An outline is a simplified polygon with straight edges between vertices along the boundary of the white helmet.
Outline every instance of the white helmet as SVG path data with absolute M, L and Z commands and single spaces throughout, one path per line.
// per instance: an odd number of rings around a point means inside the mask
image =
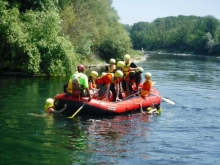
M 138 73 L 139 72 L 143 73 L 144 71 L 145 70 L 141 67 L 137 67 L 135 71 Z
M 149 78 L 153 75 L 149 72 L 146 72 L 145 75 L 145 77 L 149 77 Z
M 124 56 L 124 60 L 130 60 L 130 56 L 131 55 L 127 54 Z
M 115 64 L 116 62 L 116 60 L 112 58 L 111 58 L 109 62 L 111 64 Z

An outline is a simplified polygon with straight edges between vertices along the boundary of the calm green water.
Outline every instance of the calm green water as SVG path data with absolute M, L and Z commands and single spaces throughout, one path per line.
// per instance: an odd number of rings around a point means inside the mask
M 220 60 L 215 58 L 182 56 L 161 55 L 155 56 L 147 56 L 146 61 L 139 62 L 138 65 L 144 67 L 145 71 L 150 71 L 153 76 L 153 81 L 156 81 L 155 87 L 158 89 L 162 96 L 176 102 L 174 106 L 166 102 L 162 102 L 163 111 L 161 116 L 145 116 L 141 114 L 100 117 L 88 116 L 69 119 L 61 115 L 51 115 L 46 117 L 30 115 L 30 113 L 41 115 L 44 114 L 43 108 L 46 99 L 62 92 L 62 85 L 68 80 L 64 78 L 18 78 L 0 77 L 0 165 L 52 165 L 119 164 L 158 164 L 194 164 L 220 165 L 220 156 L 220 108 L 219 104 L 220 92 Z

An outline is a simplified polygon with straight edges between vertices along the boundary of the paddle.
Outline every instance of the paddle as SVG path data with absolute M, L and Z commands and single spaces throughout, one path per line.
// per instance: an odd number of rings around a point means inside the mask
M 84 105 L 88 103 L 90 99 L 88 99 L 76 112 L 71 116 L 67 118 L 73 118 L 84 106 Z
M 174 105 L 176 104 L 172 101 L 166 98 L 160 96 L 151 92 L 151 94 L 152 94 L 159 97 L 165 101 L 173 105 Z
M 84 106 L 85 105 L 91 100 L 89 99 L 75 112 L 72 116 L 68 117 L 69 118 L 73 118 Z M 95 92 L 93 94 L 93 95 L 99 91 L 99 89 L 95 90 Z

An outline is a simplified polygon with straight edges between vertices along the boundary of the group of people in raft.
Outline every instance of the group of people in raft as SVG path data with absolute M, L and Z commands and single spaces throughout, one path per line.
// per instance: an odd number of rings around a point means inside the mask
M 144 71 L 143 67 L 138 67 L 135 63 L 130 60 L 130 54 L 125 54 L 124 57 L 124 61 L 118 61 L 117 64 L 115 59 L 111 58 L 107 67 L 106 65 L 106 72 L 103 72 L 100 77 L 96 71 L 91 71 L 89 77 L 84 73 L 85 67 L 81 64 L 77 66 L 77 71 L 69 80 L 67 85 L 65 86 L 64 91 L 67 95 L 71 95 L 77 97 L 88 97 L 90 99 L 94 98 L 107 101 L 120 101 L 123 99 L 122 92 L 126 95 L 123 97 L 127 97 L 131 95 L 136 93 L 143 97 L 147 97 L 150 93 L 153 85 L 151 79 L 151 73 L 147 72 L 144 74 L 145 80 L 141 88 L 142 88 L 139 93 L 139 85 L 141 82 L 141 75 Z M 61 113 L 66 109 L 67 105 L 64 105 L 64 108 L 58 111 L 54 112 L 54 109 L 50 108 L 53 104 L 53 100 L 46 100 L 45 110 L 49 113 Z M 132 87 L 135 83 L 135 88 Z
M 126 97 L 138 91 L 138 87 L 141 82 L 141 74 L 145 70 L 141 67 L 137 67 L 135 63 L 130 60 L 130 55 L 126 54 L 124 57 L 124 61 L 118 61 L 117 64 L 115 59 L 110 59 L 109 64 L 106 68 L 106 72 L 103 72 L 100 77 L 96 71 L 91 71 L 89 77 L 84 73 L 85 67 L 81 64 L 77 66 L 77 73 L 73 74 L 69 81 L 66 89 L 66 93 L 78 97 L 86 96 L 90 98 L 90 99 L 95 98 L 102 100 L 109 101 L 121 101 L 122 97 L 122 91 L 124 92 Z M 148 96 L 152 87 L 151 74 L 150 72 L 146 72 L 144 76 L 146 80 L 143 84 L 142 89 L 141 96 Z M 110 93 L 112 94 L 112 98 L 110 100 Z M 132 86 L 135 84 L 136 90 Z

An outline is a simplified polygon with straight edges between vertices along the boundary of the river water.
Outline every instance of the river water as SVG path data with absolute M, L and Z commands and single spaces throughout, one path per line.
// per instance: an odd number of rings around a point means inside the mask
M 195 56 L 153 55 L 148 55 L 145 60 L 137 64 L 152 73 L 152 80 L 156 82 L 155 86 L 163 97 L 175 101 L 175 106 L 162 100 L 161 106 L 163 111 L 161 116 L 146 116 L 139 113 L 131 115 L 124 115 L 103 117 L 85 116 L 78 116 L 73 119 L 68 119 L 62 115 L 52 115 L 44 116 L 44 112 L 43 108 L 46 99 L 62 92 L 62 85 L 68 80 L 65 78 L 18 78 L 0 77 L 0 165 L 74 165 L 109 164 L 113 165 L 154 164 L 182 164 L 216 165 L 220 165 L 220 108 L 219 104 L 220 92 L 220 60 L 216 58 Z

